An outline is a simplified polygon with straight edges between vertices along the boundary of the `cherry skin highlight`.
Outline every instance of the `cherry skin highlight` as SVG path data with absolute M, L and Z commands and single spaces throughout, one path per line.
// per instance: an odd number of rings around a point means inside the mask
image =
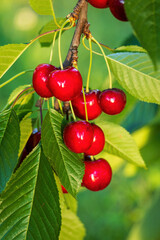
M 114 88 L 112 89 L 107 89 L 102 92 L 99 97 L 99 101 L 102 111 L 106 113 L 106 114 L 113 115 L 120 113 L 124 108 L 126 104 L 126 97 L 125 93 L 122 90 Z
M 52 93 L 55 97 L 62 101 L 67 101 L 72 100 L 79 95 L 82 89 L 82 78 L 80 73 L 76 68 L 72 67 L 62 70 L 59 70 L 53 71 L 50 75 L 48 82 L 48 87 Z
M 67 125 L 64 129 L 63 133 L 63 137 L 65 145 L 72 151 L 76 153 L 82 153 L 86 151 L 91 145 L 93 141 L 93 130 L 91 124 L 85 121 L 79 121 L 75 122 L 72 122 Z
M 88 4 L 89 2 L 93 7 L 98 8 L 107 8 L 108 6 L 108 4 L 109 0 L 88 0 Z
M 96 155 L 100 153 L 103 149 L 105 144 L 105 137 L 103 132 L 101 128 L 98 126 L 92 123 L 91 126 L 92 124 L 93 132 L 93 141 L 91 147 L 86 151 L 85 152 L 86 155 Z
M 92 120 L 98 117 L 102 112 L 101 108 L 99 104 L 99 96 L 101 92 L 98 90 L 92 90 L 89 92 L 85 93 L 86 102 L 88 118 L 90 120 Z M 83 92 L 81 92 L 79 96 L 78 96 L 73 100 L 72 101 L 73 108 L 76 116 L 80 118 L 81 119 L 86 119 L 85 108 L 85 104 L 83 96 Z
M 121 21 L 128 21 L 127 17 L 125 12 L 124 5 L 125 0 L 109 0 L 109 6 L 110 10 L 114 17 Z
M 92 191 L 97 191 L 105 189 L 109 184 L 111 180 L 112 176 L 112 170 L 108 162 L 104 159 L 100 158 L 100 159 L 93 161 L 85 161 L 85 173 L 82 182 L 82 186 L 84 186 L 88 189 Z
M 34 71 L 32 81 L 34 90 L 35 90 L 38 95 L 45 98 L 49 98 L 53 96 L 52 92 L 50 90 L 47 85 L 48 80 L 49 76 L 49 74 L 53 71 L 57 69 L 55 66 L 48 64 L 41 64 L 37 66 Z

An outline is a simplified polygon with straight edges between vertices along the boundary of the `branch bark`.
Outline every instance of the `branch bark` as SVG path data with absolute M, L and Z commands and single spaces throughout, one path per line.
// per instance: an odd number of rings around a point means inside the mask
M 80 39 L 83 32 L 85 26 L 88 22 L 87 17 L 88 6 L 88 2 L 85 0 L 79 0 L 79 1 L 74 9 L 75 12 L 74 12 L 70 15 L 74 17 L 74 13 L 77 15 L 78 14 L 79 14 L 77 23 L 76 27 L 72 40 L 68 53 L 65 60 L 63 64 L 64 68 L 70 66 L 75 63 L 77 63 L 78 57 L 78 48 L 80 43 Z

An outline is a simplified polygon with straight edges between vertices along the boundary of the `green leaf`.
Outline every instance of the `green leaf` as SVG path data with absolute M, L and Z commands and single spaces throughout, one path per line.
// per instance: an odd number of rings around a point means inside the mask
M 53 13 L 53 5 L 52 0 L 29 0 L 29 2 L 34 11 L 38 13 L 38 14 L 45 15 L 52 15 Z
M 116 53 L 107 56 L 108 61 L 112 72 L 115 76 L 119 82 L 122 87 L 127 90 L 130 94 L 139 99 L 147 102 L 160 104 L 160 71 L 155 72 L 152 63 L 146 53 Z
M 130 134 L 122 127 L 116 124 L 109 122 L 101 122 L 99 124 L 104 132 L 105 136 L 105 145 L 104 150 L 109 153 L 120 157 L 127 161 L 140 167 L 145 167 L 145 164 L 143 160 L 136 144 L 134 140 Z
M 24 117 L 20 123 L 20 142 L 19 153 L 19 157 L 22 152 L 32 132 L 32 120 L 30 117 L 29 119 L 27 115 L 26 117 Z
M 3 191 L 15 168 L 17 164 L 18 158 L 18 154 L 20 138 L 20 133 L 19 122 L 14 110 L 8 110 L 1 113 L 0 114 L 0 192 L 2 192 Z
M 18 239 L 25 240 L 38 239 L 53 240 L 57 240 L 59 236 L 61 221 L 58 192 L 53 174 L 50 166 L 39 145 L 23 162 L 20 167 L 12 177 L 6 189 L 3 193 L 1 197 L 0 214 L 0 233 L 1 239 L 9 240 L 13 239 L 18 240 Z
M 26 44 L 7 44 L 9 45 L 1 46 L 0 49 L 0 79 L 7 71 L 21 55 L 27 48 L 29 46 Z
M 53 34 L 49 34 L 44 36 L 39 39 L 40 43 L 42 47 L 47 47 L 51 45 L 53 41 L 53 37 L 55 33 L 51 33 Z M 57 29 L 57 25 L 55 24 L 53 20 L 51 21 L 50 21 L 45 25 L 43 27 L 40 31 L 39 34 L 41 34 Z M 56 19 L 58 24 L 61 26 L 66 20 L 66 18 L 58 18 Z M 56 38 L 56 40 L 58 36 L 57 34 Z M 62 33 L 64 32 L 63 30 Z
M 42 144 L 44 151 L 45 155 L 50 159 L 50 162 L 54 169 L 60 179 L 61 183 L 67 190 L 70 193 L 75 197 L 81 184 L 84 173 L 84 164 L 82 161 L 81 155 L 71 152 L 66 146 L 63 141 L 62 130 L 63 117 L 56 111 L 54 110 L 50 110 L 47 114 L 43 122 L 42 129 Z
M 60 240 L 83 240 L 85 236 L 85 230 L 84 226 L 79 219 L 72 211 L 67 209 L 63 209 L 62 212 L 62 225 L 60 234 L 59 239 Z
M 150 103 L 143 102 L 139 101 L 134 107 L 127 117 L 124 119 L 121 125 L 131 133 L 148 124 L 154 119 L 157 114 L 158 110 L 158 105 Z
M 135 45 L 131 45 L 127 46 L 121 46 L 115 49 L 114 48 L 114 52 L 137 52 L 146 53 L 146 50 L 139 46 Z
M 128 18 L 137 36 L 142 46 L 146 49 L 153 61 L 156 66 L 160 61 L 160 13 L 159 15 L 160 9 L 160 1 L 158 0 L 139 0 L 135 1 L 131 0 L 127 0 L 126 2 L 125 0 L 125 8 L 127 15 Z

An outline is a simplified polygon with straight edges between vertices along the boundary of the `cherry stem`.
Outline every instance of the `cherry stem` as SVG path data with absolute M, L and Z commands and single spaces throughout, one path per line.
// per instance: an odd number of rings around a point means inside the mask
M 0 85 L 0 89 L 1 88 L 11 82 L 18 77 L 24 74 L 29 72 L 33 72 L 35 70 L 30 69 L 32 70 L 27 70 L 19 73 L 8 80 Z
M 105 60 L 109 75 L 109 88 L 112 88 L 112 77 L 109 65 L 108 61 L 102 47 L 101 46 L 97 40 L 92 36 L 91 38 L 99 47 L 103 55 L 104 59 Z
M 59 56 L 60 66 L 63 71 L 63 65 L 61 51 L 61 35 L 64 28 L 66 24 L 70 22 L 70 21 L 68 18 L 63 24 L 61 27 L 59 34 L 58 45 L 58 50 Z M 71 25 L 69 28 L 66 29 L 69 29 L 73 27 L 73 21 Z
M 70 106 L 73 117 L 74 121 L 76 121 L 76 117 L 73 109 L 72 103 L 73 102 L 69 101 Z
M 53 7 L 53 3 L 51 3 L 51 7 L 53 19 L 57 27 L 61 27 L 60 26 L 57 22 L 56 15 L 55 17 L 55 12 Z
M 86 120 L 88 123 L 88 116 L 87 107 L 85 94 L 84 89 L 82 86 L 82 90 L 84 102 L 85 112 Z
M 90 61 L 88 73 L 86 87 L 86 92 L 89 92 L 89 83 L 91 71 L 92 63 L 92 43 L 90 37 L 89 40 L 89 44 L 90 50 L 89 48 L 90 52 Z
M 51 98 L 52 104 L 53 109 L 54 107 L 54 97 Z
M 57 37 L 57 32 L 55 32 L 53 39 L 51 50 L 49 62 L 51 64 L 53 56 L 53 52 L 55 43 L 56 35 Z
M 18 94 L 13 103 L 11 106 L 12 109 L 15 105 L 20 96 L 24 93 L 31 89 L 33 89 L 33 87 L 31 86 L 26 88 Z M 35 92 L 35 91 L 34 90 L 34 92 Z
M 59 99 L 57 99 L 59 106 L 60 109 L 63 116 L 63 110 L 61 102 Z
M 43 98 L 40 98 L 40 104 L 39 109 L 40 107 L 40 112 L 41 126 L 42 126 L 43 121 L 43 117 L 42 108 Z

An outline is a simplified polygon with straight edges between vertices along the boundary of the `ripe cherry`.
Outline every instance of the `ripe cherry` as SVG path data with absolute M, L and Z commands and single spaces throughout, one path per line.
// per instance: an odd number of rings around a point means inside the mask
M 92 191 L 97 191 L 102 190 L 108 186 L 111 180 L 112 176 L 112 170 L 108 162 L 104 159 L 100 158 L 100 159 L 93 161 L 85 161 L 85 173 L 82 182 L 82 186 L 84 186 L 88 189 Z
M 109 0 L 88 0 L 89 3 L 96 8 L 107 8 L 108 6 L 108 4 Z
M 71 67 L 64 70 L 59 70 L 53 71 L 50 75 L 48 82 L 48 86 L 54 96 L 60 100 L 65 101 L 73 100 L 75 97 L 79 95 L 82 89 L 82 78 L 80 73 L 76 68 L 72 67 Z
M 36 91 L 39 96 L 46 98 L 52 97 L 53 95 L 49 88 L 48 89 L 47 83 L 49 76 L 50 73 L 56 69 L 56 67 L 49 64 L 39 64 L 34 71 L 32 81 L 34 90 Z
M 61 185 L 62 191 L 64 194 L 67 193 L 69 192 L 63 187 L 65 186 Z
M 126 96 L 124 92 L 123 91 L 119 89 L 114 88 L 112 89 L 107 89 L 102 92 L 99 97 L 99 101 L 102 111 L 106 113 L 106 114 L 113 115 L 120 113 L 124 108 L 126 103 Z
M 75 122 L 72 122 L 67 125 L 64 129 L 63 134 L 64 142 L 68 148 L 72 151 L 76 153 L 82 153 L 86 151 L 91 145 L 93 141 L 93 130 L 91 124 L 85 121 L 79 121 Z
M 125 12 L 124 5 L 125 0 L 109 0 L 109 6 L 110 10 L 114 17 L 118 19 L 119 20 L 124 21 L 128 21 L 127 17 Z
M 92 120 L 98 117 L 102 112 L 101 108 L 99 104 L 98 98 L 101 92 L 98 90 L 92 90 L 89 92 L 85 93 L 86 102 L 88 118 L 90 120 Z M 83 92 L 81 92 L 79 96 L 78 96 L 73 100 L 72 101 L 73 108 L 76 116 L 80 118 L 85 120 L 86 119 L 85 108 L 85 104 L 83 96 Z
M 104 147 L 105 143 L 105 137 L 103 132 L 101 128 L 98 126 L 92 123 L 91 126 L 92 124 L 93 132 L 93 141 L 91 147 L 85 151 L 85 154 L 88 155 L 96 155 L 102 151 Z

